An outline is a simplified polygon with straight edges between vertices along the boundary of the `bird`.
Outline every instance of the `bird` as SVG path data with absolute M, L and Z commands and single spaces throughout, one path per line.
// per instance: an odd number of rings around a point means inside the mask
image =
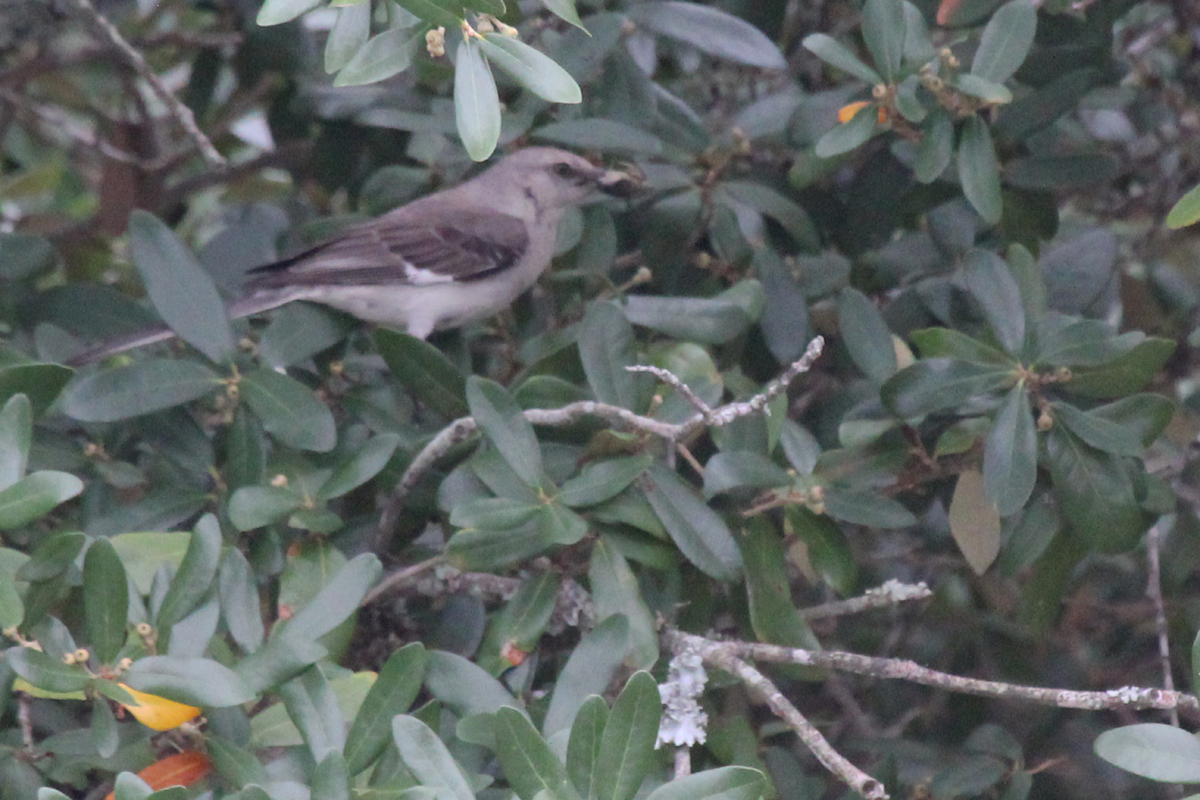
M 639 189 L 639 180 L 629 173 L 603 168 L 574 153 L 551 147 L 528 147 L 506 155 L 487 170 L 460 185 L 425 196 L 369 221 L 352 225 L 328 239 L 278 261 L 250 269 L 243 296 L 226 306 L 231 320 L 256 315 L 294 301 L 310 301 L 335 308 L 367 322 L 401 330 L 423 340 L 436 330 L 455 328 L 505 309 L 549 267 L 554 251 L 558 226 L 566 209 L 583 204 L 598 191 L 619 197 L 632 197 Z M 176 336 L 168 327 L 160 326 L 109 341 L 70 359 L 73 365 L 83 364 Z

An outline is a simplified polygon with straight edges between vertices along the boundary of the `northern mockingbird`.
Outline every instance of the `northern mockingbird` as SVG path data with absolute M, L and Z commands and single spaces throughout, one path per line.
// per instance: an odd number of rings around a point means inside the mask
M 551 262 L 558 224 L 567 208 L 581 204 L 597 190 L 619 196 L 631 196 L 637 182 L 625 173 L 603 169 L 572 153 L 553 148 L 533 147 L 510 154 L 482 174 L 460 185 L 411 202 L 376 219 L 347 228 L 330 239 L 280 261 L 250 270 L 244 296 L 229 305 L 228 314 L 234 319 L 256 314 L 299 299 L 325 304 L 369 322 L 400 329 L 422 340 L 435 330 L 456 327 L 504 309 L 533 284 Z M 71 363 L 84 363 L 175 336 L 168 328 L 158 328 L 116 339 L 73 358 Z

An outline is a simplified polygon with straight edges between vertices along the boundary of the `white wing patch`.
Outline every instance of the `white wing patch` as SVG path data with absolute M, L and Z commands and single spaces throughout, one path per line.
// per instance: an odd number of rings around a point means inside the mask
M 439 273 L 433 270 L 419 268 L 406 261 L 402 261 L 406 279 L 409 284 L 419 286 L 432 284 L 452 282 L 455 280 L 453 276 Z

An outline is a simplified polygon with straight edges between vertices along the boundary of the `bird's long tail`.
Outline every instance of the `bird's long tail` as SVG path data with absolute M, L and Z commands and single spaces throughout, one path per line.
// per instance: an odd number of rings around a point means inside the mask
M 175 338 L 178 334 L 164 323 L 115 338 L 73 356 L 67 361 L 67 365 L 78 367 L 126 351 Z M 227 306 L 227 312 L 230 320 L 247 317 L 273 309 L 297 298 L 295 291 L 276 291 L 260 291 L 234 301 Z

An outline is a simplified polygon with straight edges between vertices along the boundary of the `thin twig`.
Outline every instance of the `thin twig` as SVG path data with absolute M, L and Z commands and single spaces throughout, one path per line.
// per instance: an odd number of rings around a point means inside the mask
M 398 570 L 392 573 L 386 577 L 366 594 L 360 604 L 364 606 L 368 605 L 425 572 L 445 562 L 444 556 L 439 555 Z
M 200 129 L 191 110 L 175 96 L 148 64 L 142 54 L 127 41 L 113 24 L 97 10 L 90 0 L 70 0 L 71 4 L 116 48 L 139 76 L 145 80 L 193 142 L 204 158 L 211 166 L 224 167 L 227 162 L 204 133 Z
M 1149 528 L 1147 539 L 1148 569 L 1148 583 L 1146 593 L 1153 604 L 1155 611 L 1155 623 L 1157 631 L 1159 655 L 1163 674 L 1163 687 L 1171 692 L 1175 689 L 1171 664 L 1169 639 L 1161 581 L 1160 554 L 1162 520 Z M 1171 724 L 1178 727 L 1180 723 L 1177 710 L 1173 708 L 1168 711 Z
M 648 373 L 653 375 L 663 382 L 672 387 L 707 420 L 712 415 L 712 409 L 705 401 L 694 393 L 683 381 L 668 370 L 650 365 L 625 366 L 626 371 L 638 373 Z
M 676 748 L 674 754 L 674 778 L 677 779 L 689 776 L 692 772 L 691 765 L 691 747 L 684 745 Z
M 868 590 L 865 594 L 857 597 L 827 603 L 799 610 L 802 617 L 809 620 L 860 613 L 869 610 L 894 606 L 902 602 L 931 598 L 932 592 L 924 582 L 916 584 L 905 584 L 892 580 L 877 588 Z

